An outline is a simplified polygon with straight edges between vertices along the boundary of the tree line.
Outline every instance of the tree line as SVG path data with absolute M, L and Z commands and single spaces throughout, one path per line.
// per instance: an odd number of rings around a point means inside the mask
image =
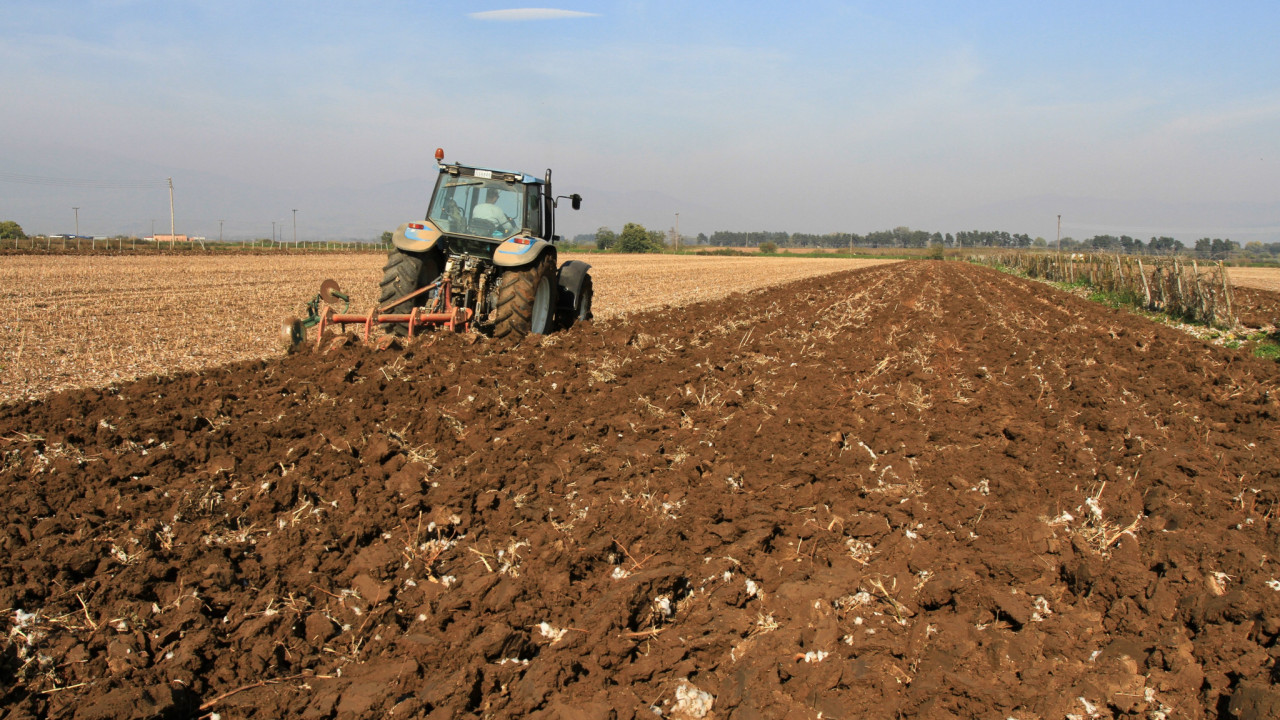
M 1280 259 L 1280 243 L 1249 242 L 1243 247 L 1231 239 L 1201 238 L 1191 247 L 1170 236 L 1153 236 L 1146 241 L 1126 235 L 1098 235 L 1082 240 L 1067 237 L 1052 241 L 1023 234 L 992 230 L 974 230 L 943 233 L 920 230 L 901 226 L 888 230 L 874 231 L 864 235 L 855 233 L 837 233 L 815 234 L 778 231 L 722 231 L 680 238 L 685 246 L 806 248 L 813 249 L 886 248 L 906 249 L 936 247 L 948 248 L 1059 249 L 1065 252 L 1103 252 L 1136 255 L 1189 255 L 1211 259 L 1223 259 L 1243 253 L 1261 259 Z M 658 231 L 650 231 L 636 223 L 627 223 L 620 234 L 604 226 L 594 233 L 578 234 L 571 239 L 574 245 L 595 245 L 598 249 L 625 252 L 659 252 L 673 244 L 673 237 Z
M 777 231 L 715 231 L 709 236 L 700 232 L 696 237 L 680 237 L 680 243 L 687 246 L 752 247 L 771 252 L 779 248 L 833 249 L 858 248 L 1003 248 L 1007 249 L 1048 248 L 1071 252 L 1099 252 L 1156 255 L 1188 255 L 1209 259 L 1225 259 L 1242 255 L 1254 259 L 1280 260 L 1280 243 L 1248 242 L 1243 247 L 1234 240 L 1207 237 L 1196 240 L 1194 246 L 1189 248 L 1183 242 L 1168 236 L 1152 237 L 1147 241 L 1129 236 L 1098 235 L 1082 240 L 1064 236 L 1060 242 L 1003 231 L 961 231 L 954 233 L 931 232 L 900 226 L 889 230 L 875 231 L 862 235 L 851 233 L 808 234 Z M 676 243 L 675 234 L 648 229 L 638 223 L 626 223 L 618 234 L 608 227 L 600 227 L 596 232 L 576 235 L 570 241 L 577 246 L 594 245 L 597 249 L 629 253 L 662 252 Z M 17 221 L 0 221 L 0 240 L 25 240 L 27 236 Z M 390 244 L 392 232 L 382 232 L 382 244 Z

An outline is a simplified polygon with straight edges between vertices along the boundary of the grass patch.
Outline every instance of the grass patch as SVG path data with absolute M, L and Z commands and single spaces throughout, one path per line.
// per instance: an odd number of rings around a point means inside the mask
M 1280 363 L 1280 329 L 1270 334 L 1262 332 L 1256 333 L 1248 337 L 1242 346 L 1251 351 L 1255 357 L 1272 360 Z

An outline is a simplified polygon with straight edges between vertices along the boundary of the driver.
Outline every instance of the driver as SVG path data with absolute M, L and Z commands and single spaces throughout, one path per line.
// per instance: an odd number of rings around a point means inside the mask
M 494 188 L 489 188 L 486 195 L 486 202 L 477 205 L 472 211 L 472 219 L 484 220 L 493 223 L 497 228 L 502 228 L 512 224 L 512 220 L 496 204 L 499 198 L 499 191 Z

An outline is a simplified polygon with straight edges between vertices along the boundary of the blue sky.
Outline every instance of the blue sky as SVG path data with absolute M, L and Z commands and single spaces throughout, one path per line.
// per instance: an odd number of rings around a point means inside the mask
M 167 228 L 168 198 L 163 190 L 101 187 L 174 178 L 179 230 L 214 237 L 223 218 L 227 237 L 266 236 L 297 207 L 300 238 L 367 237 L 424 213 L 438 145 L 454 160 L 533 172 L 554 168 L 558 191 L 584 194 L 584 210 L 562 214 L 561 229 L 572 234 L 633 221 L 666 230 L 679 214 L 684 234 L 722 229 L 865 232 L 902 225 L 928 230 L 999 229 L 1053 238 L 1058 212 L 1066 235 L 1122 234 L 1280 241 L 1280 55 L 1270 37 L 1280 25 L 1280 4 L 1272 2 L 1203 3 L 705 2 L 562 2 L 543 20 L 504 11 L 529 7 L 495 2 L 74 2 L 9 0 L 0 9 L 0 167 L 0 219 L 16 219 L 30 232 L 67 232 L 78 205 L 84 234 L 149 233 L 152 218 Z M 3 174 L 92 181 L 100 187 L 5 182 Z

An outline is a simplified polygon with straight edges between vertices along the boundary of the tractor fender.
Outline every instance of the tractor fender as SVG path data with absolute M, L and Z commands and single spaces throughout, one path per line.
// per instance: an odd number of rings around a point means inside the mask
M 585 279 L 591 266 L 585 262 L 577 260 L 568 260 L 558 269 L 557 283 L 559 290 L 559 306 L 565 310 L 577 310 L 579 302 L 581 290 Z
M 409 252 L 424 252 L 433 248 L 443 234 L 429 220 L 421 223 L 412 223 L 423 227 L 419 228 L 411 228 L 409 223 L 400 224 L 393 236 L 393 243 L 397 248 Z
M 555 250 L 553 245 L 545 240 L 532 238 L 514 237 L 501 243 L 494 252 L 493 259 L 494 264 L 501 267 L 517 267 L 526 265 L 536 261 L 546 252 L 550 252 L 554 256 Z

